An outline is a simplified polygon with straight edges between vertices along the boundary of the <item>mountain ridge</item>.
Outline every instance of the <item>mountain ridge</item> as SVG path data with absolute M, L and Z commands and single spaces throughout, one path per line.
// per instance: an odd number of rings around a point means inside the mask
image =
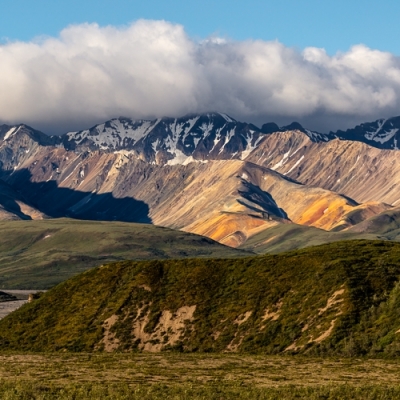
M 199 160 L 205 160 L 205 150 L 213 159 L 230 158 L 244 158 L 257 144 L 262 137 L 278 132 L 295 131 L 302 132 L 315 142 L 326 142 L 337 139 L 363 142 L 371 146 L 384 149 L 398 149 L 397 144 L 400 139 L 400 116 L 363 123 L 345 131 L 339 130 L 335 132 L 322 133 L 305 129 L 300 123 L 296 122 L 280 127 L 272 122 L 264 124 L 259 128 L 253 124 L 238 121 L 224 113 L 211 112 L 200 114 L 190 114 L 177 118 L 165 117 L 152 120 L 136 120 L 125 117 L 118 117 L 79 131 L 69 132 L 59 136 L 49 136 L 24 124 L 14 125 L 0 125 L 0 140 L 6 141 L 17 134 L 21 129 L 37 140 L 41 145 L 63 146 L 67 150 L 135 151 L 140 157 L 146 157 L 148 162 L 171 163 L 178 163 L 183 162 L 182 158 L 192 157 Z M 163 144 L 162 139 L 167 139 Z
M 108 121 L 84 131 L 71 132 L 61 137 L 49 137 L 24 125 L 12 127 L 6 125 L 0 126 L 0 177 L 31 204 L 46 215 L 53 217 L 69 217 L 94 220 L 113 220 L 152 223 L 208 236 L 230 246 L 239 246 L 252 236 L 278 224 L 293 223 L 330 230 L 345 230 L 358 223 L 390 210 L 398 199 L 397 178 L 400 174 L 396 150 L 379 149 L 364 143 L 323 136 L 305 129 L 297 122 L 281 128 L 273 124 L 266 124 L 260 129 L 253 125 L 240 122 L 223 113 L 208 113 L 177 118 L 165 118 L 135 121 L 122 117 Z M 386 132 L 383 121 L 377 124 Z M 383 155 L 382 163 L 376 162 Z

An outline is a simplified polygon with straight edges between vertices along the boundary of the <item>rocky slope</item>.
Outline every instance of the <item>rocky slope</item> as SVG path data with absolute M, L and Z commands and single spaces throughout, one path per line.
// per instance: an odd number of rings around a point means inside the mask
M 288 131 L 268 135 L 248 157 L 247 160 L 267 167 L 309 186 L 319 187 L 341 193 L 354 199 L 359 202 L 376 201 L 396 205 L 399 200 L 400 162 L 397 150 L 383 150 L 372 147 L 360 142 L 346 141 L 337 139 L 327 142 L 314 142 L 306 135 L 300 131 Z
M 225 244 L 237 246 L 258 232 L 276 224 L 293 222 L 328 229 L 343 229 L 354 224 L 346 216 L 350 213 L 359 212 L 361 220 L 387 210 L 391 207 L 381 203 L 360 204 L 328 190 L 307 187 L 264 167 L 240 160 L 225 160 L 202 162 L 193 162 L 186 165 L 156 165 L 140 160 L 132 153 L 110 153 L 97 151 L 93 152 L 77 153 L 54 147 L 40 147 L 31 158 L 25 159 L 11 175 L 3 178 L 42 211 L 53 217 L 67 216 L 80 219 L 116 220 L 151 223 L 208 236 Z
M 136 120 L 120 117 L 95 126 L 87 130 L 72 132 L 63 135 L 61 141 L 66 149 L 95 150 L 111 151 L 122 150 L 131 150 L 147 161 L 176 163 L 180 163 L 189 156 L 198 159 L 204 159 L 208 157 L 213 159 L 242 158 L 267 134 L 297 130 L 302 132 L 315 142 L 325 142 L 337 139 L 351 141 L 363 142 L 373 147 L 384 149 L 398 149 L 397 144 L 400 137 L 400 117 L 396 117 L 364 123 L 346 131 L 323 133 L 308 130 L 296 122 L 280 127 L 274 123 L 264 124 L 261 129 L 251 124 L 240 122 L 223 113 L 208 113 L 197 115 L 189 115 L 179 118 L 162 118 L 155 120 Z
M 363 123 L 354 128 L 343 131 L 338 131 L 329 135 L 346 140 L 358 141 L 363 142 L 372 146 L 384 149 L 399 149 L 398 145 L 400 138 L 400 116 L 387 119 L 380 119 L 373 122 Z
M 64 147 L 68 150 L 77 150 L 81 152 L 87 150 L 117 151 L 121 150 L 132 152 L 139 158 L 151 163 L 172 165 L 188 163 L 193 159 L 201 160 L 214 159 L 244 158 L 254 148 L 264 135 L 260 129 L 253 125 L 236 121 L 225 114 L 217 113 L 209 113 L 201 115 L 191 115 L 176 119 L 170 118 L 165 118 L 154 120 L 133 120 L 121 117 L 93 127 L 88 130 L 68 133 L 61 138 Z
M 55 146 L 81 153 L 99 150 L 105 152 L 127 151 L 148 162 L 162 165 L 184 164 L 194 160 L 245 159 L 254 148 L 267 137 L 277 133 L 299 131 L 315 143 L 332 141 L 336 139 L 362 142 L 380 148 L 397 149 L 397 139 L 400 126 L 400 117 L 362 124 L 352 129 L 324 134 L 308 130 L 295 122 L 287 126 L 279 127 L 273 123 L 264 124 L 261 129 L 252 124 L 240 122 L 223 113 L 209 113 L 197 115 L 189 115 L 179 118 L 162 118 L 154 120 L 136 120 L 120 117 L 78 132 L 70 132 L 60 136 L 48 136 L 25 125 L 10 126 L 6 125 L 0 126 L 0 146 L 9 148 L 8 158 L 1 157 L 2 169 L 8 170 L 11 154 L 13 158 L 14 166 L 18 164 L 24 151 L 28 152 L 33 151 L 36 143 L 42 146 Z M 15 142 L 19 144 L 20 149 L 12 148 Z
M 293 223 L 330 230 L 344 230 L 388 210 L 397 203 L 400 168 L 396 150 L 382 150 L 357 141 L 338 140 L 334 134 L 325 135 L 309 131 L 296 123 L 280 128 L 273 124 L 266 124 L 260 129 L 253 125 L 239 122 L 224 114 L 211 113 L 174 119 L 167 118 L 151 121 L 135 121 L 125 118 L 118 118 L 84 131 L 69 133 L 61 137 L 49 137 L 24 125 L 0 127 L 0 158 L 2 179 L 38 210 L 52 217 L 68 217 L 96 220 L 113 220 L 150 223 L 205 235 L 231 246 L 239 246 L 249 238 L 277 224 Z M 394 119 L 380 125 L 378 138 L 398 120 Z M 371 133 L 372 127 L 362 126 Z

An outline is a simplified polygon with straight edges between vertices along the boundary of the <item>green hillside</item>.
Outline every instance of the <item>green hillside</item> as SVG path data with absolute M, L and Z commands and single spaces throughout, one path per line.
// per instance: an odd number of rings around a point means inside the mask
M 340 241 L 345 240 L 355 240 L 359 239 L 374 240 L 383 240 L 400 241 L 400 210 L 397 208 L 392 210 L 384 212 L 361 222 L 351 227 L 344 230 L 337 230 L 327 231 L 310 226 L 294 224 L 281 224 L 265 230 L 249 238 L 240 248 L 246 250 L 261 254 L 268 253 L 275 253 Z M 356 212 L 354 216 L 351 212 L 346 218 L 355 220 L 358 217 Z
M 281 224 L 265 230 L 251 237 L 239 248 L 261 254 L 268 253 L 277 253 L 339 241 L 348 240 L 367 239 L 367 240 L 390 239 L 376 232 L 360 232 L 349 230 L 336 232 L 334 231 L 327 231 L 313 227 L 295 224 Z
M 383 236 L 390 240 L 400 240 L 400 212 L 399 208 L 398 208 L 385 212 L 366 220 L 350 228 L 348 231 L 354 233 L 359 233 L 361 232 L 370 233 Z
M 116 222 L 86 221 L 67 219 L 54 219 L 52 220 L 26 221 L 0 221 L 0 289 L 48 289 L 76 274 L 98 265 L 120 260 L 138 260 L 195 257 L 235 257 L 247 254 L 242 251 L 229 248 L 204 237 L 170 229 L 147 224 L 143 224 Z
M 329 244 L 281 254 L 235 259 L 199 259 L 129 262 L 119 262 L 92 269 L 59 285 L 0 321 L 0 349 L 24 351 L 167 351 L 208 352 L 235 351 L 273 354 L 282 353 L 296 353 L 352 356 L 365 354 L 393 356 L 400 354 L 400 243 L 378 241 L 349 241 Z

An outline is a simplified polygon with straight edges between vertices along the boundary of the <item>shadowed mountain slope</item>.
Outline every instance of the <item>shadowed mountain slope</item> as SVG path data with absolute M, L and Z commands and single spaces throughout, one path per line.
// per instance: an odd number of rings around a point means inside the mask
M 400 304 L 400 244 L 388 242 L 347 241 L 277 255 L 227 260 L 173 260 L 142 262 L 120 262 L 90 270 L 59 285 L 0 321 L 0 349 L 24 351 L 159 351 L 163 350 L 192 351 L 236 351 L 274 354 L 283 353 L 325 354 L 351 356 L 369 354 L 399 355 L 400 349 L 400 318 L 398 311 Z
M 22 199 L 21 195 L 17 193 L 14 189 L 2 181 L 0 179 L 0 220 L 40 219 L 46 218 L 46 215 L 28 204 Z
M 9 180 L 17 190 L 29 198 L 34 205 L 51 217 L 58 218 L 66 216 L 79 219 L 109 221 L 117 221 L 148 223 L 152 222 L 149 216 L 149 208 L 145 202 L 136 199 L 132 196 L 116 197 L 111 192 L 99 193 L 92 191 L 85 191 L 67 188 L 68 187 L 59 187 L 56 181 L 50 180 L 33 182 L 31 172 L 27 170 L 18 170 Z

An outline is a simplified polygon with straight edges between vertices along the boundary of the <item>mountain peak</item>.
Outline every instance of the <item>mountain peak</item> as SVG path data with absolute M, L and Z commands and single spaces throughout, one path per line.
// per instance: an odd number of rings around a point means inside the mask
M 55 136 L 49 136 L 39 131 L 34 129 L 27 125 L 22 123 L 23 124 L 19 124 L 11 126 L 6 124 L 0 126 L 0 140 L 7 142 L 10 142 L 20 137 L 27 136 L 32 140 L 43 146 L 54 145 L 59 144 L 59 138 Z
M 137 120 L 121 117 L 110 120 L 86 130 L 67 133 L 62 139 L 65 147 L 70 150 L 80 149 L 93 151 L 98 150 L 113 152 L 122 150 L 133 152 L 146 161 L 158 164 L 179 164 L 195 160 L 245 158 L 263 136 L 262 131 L 254 125 L 236 121 L 227 114 L 218 112 L 210 112 L 201 114 L 191 114 L 178 118 L 165 117 L 154 120 Z
M 308 133 L 307 132 L 300 123 L 296 122 L 292 122 L 292 123 L 286 126 L 281 127 L 280 130 L 281 131 L 285 131 L 296 130 L 300 131 L 304 133 Z
M 268 122 L 270 123 L 263 124 L 261 129 L 263 133 L 269 134 L 272 133 L 277 132 L 281 129 L 279 127 L 276 123 L 272 122 Z
M 331 132 L 334 136 L 340 139 L 345 140 L 358 141 L 366 143 L 374 147 L 385 149 L 390 149 L 399 150 L 400 133 L 400 116 L 396 116 L 388 119 L 379 119 L 373 122 L 362 123 L 351 129 L 347 129 L 346 131 L 339 130 L 335 133 Z
M 225 113 L 214 111 L 209 111 L 211 112 L 206 112 L 198 114 L 192 113 L 194 114 L 188 114 L 183 117 L 177 119 L 186 119 L 198 117 L 206 118 L 211 119 L 218 119 L 222 118 L 224 120 L 229 123 L 234 123 L 238 122 L 238 121 L 227 114 Z

